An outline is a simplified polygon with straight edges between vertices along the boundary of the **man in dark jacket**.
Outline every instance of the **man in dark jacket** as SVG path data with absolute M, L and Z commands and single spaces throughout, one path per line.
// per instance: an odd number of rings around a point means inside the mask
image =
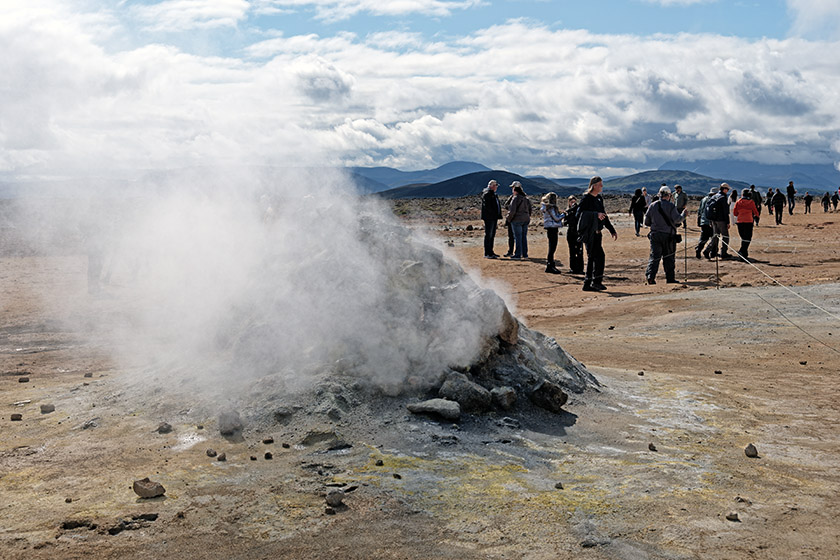
M 498 186 L 497 180 L 491 180 L 482 193 L 482 197 L 481 218 L 484 222 L 485 231 L 484 240 L 484 257 L 490 259 L 498 258 L 494 251 L 494 241 L 499 220 L 502 216 L 501 204 L 496 193 Z
M 711 258 L 715 258 L 719 255 L 723 259 L 728 259 L 729 240 L 730 209 L 728 200 L 730 187 L 727 183 L 721 183 L 718 193 L 709 199 L 706 206 L 706 216 L 712 227 L 712 231 L 713 235 L 711 243 L 707 250 Z
M 782 188 L 778 188 L 773 196 L 772 200 L 775 213 L 776 225 L 782 225 L 782 214 L 786 199 L 784 194 L 781 189 Z
M 795 206 L 795 197 L 796 191 L 794 186 L 793 181 L 789 181 L 789 185 L 787 187 L 787 195 L 788 209 L 789 215 L 793 215 L 793 210 Z
M 678 283 L 675 277 L 675 264 L 677 227 L 685 219 L 686 211 L 679 212 L 677 208 L 671 201 L 671 191 L 666 185 L 659 189 L 659 199 L 651 204 L 645 216 L 644 223 L 649 227 L 650 251 L 649 261 L 646 271 L 646 284 L 656 284 L 655 278 L 658 271 L 660 260 L 662 261 L 667 283 Z
M 602 291 L 607 289 L 602 280 L 605 266 L 605 255 L 602 245 L 602 229 L 606 228 L 615 240 L 618 234 L 612 225 L 606 212 L 601 192 L 603 188 L 601 177 L 595 176 L 590 179 L 589 187 L 585 192 L 579 205 L 578 218 L 578 239 L 586 247 L 587 257 L 587 265 L 583 287 L 583 291 Z
M 750 195 L 758 211 L 759 217 L 754 218 L 754 224 L 758 225 L 762 208 L 763 201 L 760 192 L 756 190 L 755 185 L 750 185 Z

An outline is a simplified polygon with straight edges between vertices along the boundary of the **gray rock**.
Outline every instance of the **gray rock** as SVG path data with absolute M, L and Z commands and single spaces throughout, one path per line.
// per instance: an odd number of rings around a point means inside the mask
M 491 392 L 474 382 L 470 381 L 463 373 L 455 372 L 451 372 L 437 393 L 442 398 L 457 402 L 460 406 L 462 410 L 469 412 L 483 412 L 490 408 L 492 401 Z
M 327 492 L 326 497 L 326 501 L 327 505 L 334 508 L 339 506 L 342 504 L 345 497 L 345 493 L 342 489 L 332 488 Z
M 142 498 L 146 499 L 158 497 L 164 495 L 165 489 L 160 483 L 152 481 L 147 477 L 133 482 L 133 489 L 136 494 Z
M 518 342 L 519 338 L 519 323 L 505 306 L 502 316 L 502 324 L 498 337 L 505 343 L 512 346 Z
M 172 426 L 166 422 L 161 422 L 163 423 L 160 423 L 156 430 L 158 433 L 163 434 L 171 433 L 173 430 Z
M 731 511 L 726 514 L 725 518 L 729 521 L 736 522 L 740 522 L 739 515 L 736 511 Z
M 28 383 L 30 380 L 30 378 L 25 376 L 24 377 L 20 377 L 18 380 L 19 383 Z
M 18 413 L 13 413 L 15 414 L 11 414 L 11 421 L 22 421 L 22 414 Z
M 236 411 L 227 411 L 220 414 L 218 420 L 219 430 L 222 435 L 233 435 L 243 429 L 243 424 L 238 412 Z
M 552 412 L 557 413 L 563 412 L 561 407 L 568 401 L 568 396 L 559 385 L 547 380 L 543 380 L 533 389 L 529 396 L 530 400 L 537 406 Z
M 504 417 L 499 420 L 496 423 L 497 426 L 502 427 L 514 429 L 521 429 L 521 424 L 517 419 L 508 417 Z
M 217 458 L 217 461 L 222 462 L 226 461 L 226 454 L 224 453 L 220 453 Z
M 502 387 L 496 387 L 491 390 L 491 396 L 494 404 L 503 410 L 508 411 L 513 409 L 516 403 L 517 397 L 516 391 L 512 388 L 507 386 Z
M 759 456 L 758 453 L 757 448 L 751 443 L 746 446 L 744 450 L 745 454 L 748 458 L 756 458 Z
M 41 405 L 40 406 L 40 410 L 42 414 L 46 414 L 51 413 L 55 411 L 55 406 L 52 404 L 43 404 Z
M 439 416 L 447 420 L 453 421 L 457 421 L 460 417 L 461 410 L 460 406 L 457 402 L 438 398 L 407 405 L 408 410 L 415 414 L 430 414 Z
M 206 454 L 207 456 L 212 458 L 217 456 L 217 452 L 213 449 L 211 448 L 206 450 Z
M 650 451 L 655 452 L 657 451 L 657 447 L 652 443 L 649 443 L 648 448 Z

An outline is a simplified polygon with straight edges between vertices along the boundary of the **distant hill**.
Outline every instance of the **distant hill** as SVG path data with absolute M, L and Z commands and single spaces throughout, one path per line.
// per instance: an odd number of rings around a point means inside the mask
M 467 196 L 478 195 L 484 190 L 491 179 L 497 180 L 500 186 L 497 192 L 501 196 L 506 196 L 511 192 L 510 185 L 513 181 L 520 181 L 526 194 L 539 194 L 552 191 L 561 196 L 580 193 L 582 189 L 574 187 L 564 187 L 548 179 L 542 178 L 528 178 L 502 170 L 488 170 L 464 175 L 436 183 L 404 186 L 377 193 L 382 197 L 390 199 L 413 198 L 455 198 Z
M 791 179 L 801 195 L 806 191 L 817 192 L 830 191 L 840 185 L 840 172 L 831 164 L 796 164 L 776 165 L 734 160 L 713 160 L 687 161 L 678 160 L 664 163 L 659 169 L 684 170 L 712 177 L 727 177 L 750 184 L 762 185 L 766 187 L 785 187 Z
M 648 194 L 655 195 L 663 182 L 673 189 L 676 184 L 680 184 L 686 193 L 692 195 L 707 195 L 711 187 L 719 186 L 723 182 L 729 183 L 732 188 L 739 191 L 745 188 L 749 188 L 750 184 L 738 180 L 714 178 L 687 171 L 658 170 L 649 171 L 604 181 L 605 194 L 628 193 L 632 194 L 636 189 L 646 187 Z
M 414 171 L 403 171 L 387 167 L 349 167 L 349 171 L 355 174 L 384 185 L 383 190 L 410 185 L 438 183 L 450 179 L 472 173 L 491 170 L 487 166 L 472 162 L 455 161 L 445 164 L 437 168 Z

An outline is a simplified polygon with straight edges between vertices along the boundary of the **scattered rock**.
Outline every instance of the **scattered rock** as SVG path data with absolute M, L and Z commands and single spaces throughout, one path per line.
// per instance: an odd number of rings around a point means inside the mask
M 656 447 L 653 443 L 649 443 L 648 448 L 649 450 L 653 452 L 657 452 L 657 448 Z
M 447 420 L 453 421 L 457 421 L 460 417 L 461 410 L 460 406 L 457 402 L 439 398 L 432 399 L 417 403 L 408 404 L 406 409 L 415 414 L 430 414 L 439 416 Z
M 217 461 L 222 462 L 226 461 L 226 455 L 223 451 L 223 453 L 220 453 L 217 458 Z
M 267 437 L 262 440 L 263 444 L 269 445 L 274 443 L 274 439 L 271 437 Z
M 530 400 L 537 406 L 555 413 L 559 413 L 563 412 L 561 407 L 567 402 L 568 396 L 559 385 L 547 380 L 543 380 L 532 390 L 529 396 Z
M 616 327 L 612 325 L 608 327 L 608 330 L 614 330 L 615 328 Z
M 736 522 L 740 522 L 739 515 L 736 511 L 731 511 L 726 514 L 725 518 L 729 521 Z
M 52 404 L 43 404 L 41 405 L 40 406 L 40 410 L 42 414 L 46 414 L 51 413 L 55 411 L 55 406 Z
M 644 371 L 640 371 L 636 374 L 639 376 L 643 376 L 645 375 Z
M 287 449 L 291 448 L 290 447 L 290 444 L 286 443 L 282 443 L 282 448 Z
M 90 530 L 93 530 L 97 528 L 97 524 L 90 520 L 84 519 L 77 520 L 66 520 L 61 523 L 60 528 L 63 530 L 73 530 L 79 528 L 86 528 Z
M 69 497 L 67 498 L 65 498 L 65 503 L 72 503 L 73 499 Z
M 740 496 L 736 496 L 735 501 L 739 503 L 742 503 L 748 506 L 752 506 L 752 502 L 748 499 Z
M 301 441 L 300 444 L 307 447 L 320 444 L 326 444 L 329 446 L 334 445 L 339 442 L 339 437 L 333 429 L 327 427 L 325 428 L 318 428 L 310 430 Z
M 325 510 L 325 514 L 330 515 L 335 515 L 336 513 L 336 512 L 333 508 L 329 507 L 326 507 Z
M 383 466 L 384 464 L 383 460 L 380 459 L 375 462 L 376 467 L 377 466 Z
M 336 488 L 331 488 L 327 493 L 325 498 L 327 504 L 331 507 L 337 507 L 341 505 L 345 497 L 345 493 L 343 490 Z
M 243 424 L 239 414 L 237 411 L 227 411 L 220 414 L 218 420 L 219 428 L 221 435 L 226 436 L 234 435 L 235 434 L 243 429 Z
M 759 457 L 757 449 L 752 443 L 751 443 L 746 446 L 744 450 L 745 454 L 748 458 L 757 458 Z
M 497 426 L 502 427 L 513 429 L 517 429 L 521 428 L 520 422 L 516 419 L 508 417 L 504 417 L 499 420 L 496 423 Z
M 257 461 L 257 457 L 252 455 L 250 457 L 251 462 L 252 461 Z
M 807 361 L 800 361 L 799 364 L 805 366 L 803 365 L 807 365 Z
M 217 452 L 213 449 L 207 449 L 206 451 L 206 455 L 209 457 L 215 457 L 217 456 Z
M 401 475 L 397 473 L 393 473 L 393 478 L 398 480 L 402 479 L 402 477 Z
M 92 378 L 93 373 L 91 372 L 87 372 L 82 376 L 85 378 Z
M 22 421 L 22 414 L 18 413 L 13 413 L 15 414 L 11 414 L 11 421 Z
M 86 430 L 92 428 L 98 427 L 100 418 L 96 417 L 87 421 L 82 424 L 81 429 Z
M 719 375 L 723 374 L 721 370 L 716 370 L 715 369 L 714 374 Z
M 564 489 L 562 482 L 557 482 L 556 484 L 555 482 L 554 488 L 557 489 L 561 490 Z
M 147 499 L 163 496 L 165 492 L 165 488 L 160 483 L 152 481 L 147 477 L 133 482 L 133 489 L 136 494 L 142 498 Z
M 273 459 L 273 455 L 271 452 L 267 452 L 264 454 L 264 458 L 267 460 L 271 460 Z
M 491 392 L 480 385 L 468 379 L 465 374 L 458 372 L 451 372 L 447 377 L 445 381 L 438 391 L 439 397 L 457 402 L 460 406 L 462 410 L 469 412 L 484 412 L 490 408 L 492 401 Z
M 26 383 L 30 381 L 30 379 L 31 378 L 23 376 L 25 377 L 20 377 L 18 380 L 19 383 Z
M 196 429 L 199 430 L 203 430 L 204 428 L 204 426 L 200 424 L 196 426 Z
M 496 387 L 491 390 L 492 401 L 495 405 L 503 410 L 508 411 L 512 410 L 516 403 L 517 397 L 516 392 L 512 387 L 505 386 L 501 387 Z
M 173 430 L 172 426 L 168 423 L 167 422 L 164 422 L 160 423 L 156 430 L 158 433 L 163 434 L 171 433 Z

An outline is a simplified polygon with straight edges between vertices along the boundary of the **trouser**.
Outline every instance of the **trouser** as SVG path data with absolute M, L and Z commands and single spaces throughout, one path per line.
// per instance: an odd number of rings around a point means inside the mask
M 811 212 L 811 202 L 806 202 L 805 205 L 805 212 L 806 214 Z
M 675 281 L 675 263 L 676 245 L 674 236 L 669 233 L 655 232 L 651 232 L 649 236 L 650 240 L 650 251 L 649 262 L 646 271 L 646 277 L 650 280 L 654 280 L 658 271 L 660 260 L 662 261 L 667 281 Z
M 585 244 L 587 255 L 587 264 L 585 276 L 584 285 L 598 284 L 602 283 L 605 265 L 605 254 L 602 247 L 602 234 L 599 232 L 593 235 L 591 240 Z
M 643 225 L 644 217 L 644 213 L 634 213 L 634 219 L 635 233 L 638 237 L 640 234 L 641 226 Z
M 528 258 L 527 238 L 528 222 L 513 222 L 512 225 L 515 241 L 514 257 Z
M 706 244 L 712 237 L 713 233 L 711 225 L 707 224 L 701 224 L 701 236 L 699 241 L 695 248 L 697 253 L 700 253 L 705 248 Z
M 513 255 L 515 246 L 515 238 L 512 225 L 509 223 L 507 223 L 508 243 L 508 255 Z
M 741 239 L 741 245 L 738 252 L 743 258 L 748 258 L 749 247 L 752 238 L 754 225 L 751 221 L 746 223 L 737 223 L 738 232 Z
M 729 238 L 729 223 L 722 221 L 713 221 L 711 224 L 713 236 L 708 251 L 713 258 L 719 254 L 723 257 L 728 256 Z M 721 242 L 720 253 L 718 253 L 719 237 Z
M 555 261 L 554 257 L 558 243 L 559 228 L 554 227 L 550 228 L 546 228 L 546 232 L 548 240 L 548 244 L 547 265 L 550 267 L 555 267 Z
M 824 210 L 824 212 L 828 212 L 829 210 L 829 204 L 830 203 L 826 202 L 823 204 Z
M 572 230 L 567 230 L 567 243 L 569 250 L 569 267 L 572 273 L 580 274 L 584 272 L 583 251 L 583 246 L 577 239 L 577 232 Z
M 767 206 L 769 215 L 773 215 L 774 213 L 774 209 L 772 204 L 768 204 Z
M 787 201 L 788 199 L 788 209 L 789 215 L 793 215 L 793 210 L 795 206 L 795 197 L 793 196 L 788 196 Z
M 494 253 L 494 242 L 498 224 L 498 220 L 492 219 L 494 220 L 484 220 L 485 227 L 484 242 L 484 256 L 492 256 Z
M 782 220 L 783 206 L 779 205 L 775 205 L 775 214 L 776 224 L 778 225 L 782 225 Z

